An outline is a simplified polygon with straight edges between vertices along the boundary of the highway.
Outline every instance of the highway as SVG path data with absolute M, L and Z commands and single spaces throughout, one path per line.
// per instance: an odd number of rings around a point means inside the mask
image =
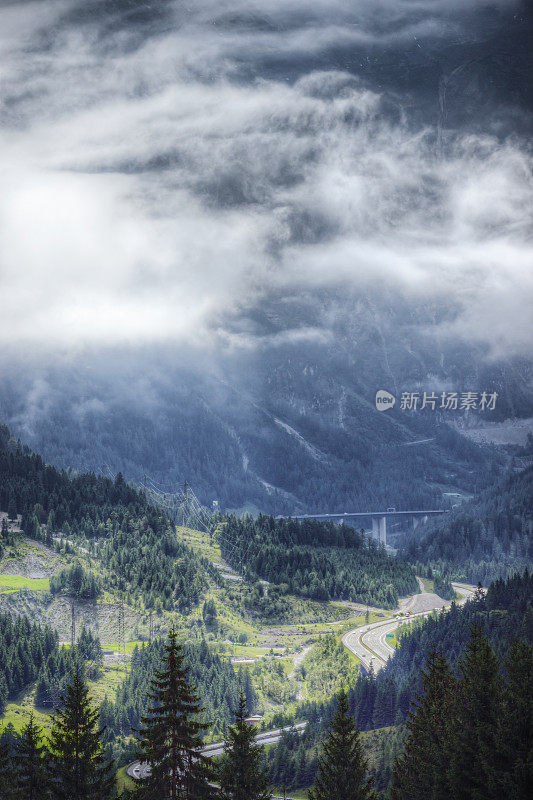
M 402 616 L 362 626 L 345 634 L 342 639 L 344 646 L 359 658 L 363 667 L 367 670 L 371 668 L 376 672 L 383 668 L 395 649 L 387 643 L 386 634 L 395 631 L 400 625 L 416 617 L 427 616 L 435 611 L 447 608 L 451 605 L 435 594 L 424 591 L 422 581 L 417 579 L 422 590 L 419 594 L 403 599 L 398 612 L 409 613 L 409 617 Z M 255 742 L 262 745 L 273 744 L 279 741 L 283 731 L 292 730 L 287 727 L 259 733 L 255 738 Z M 126 766 L 126 773 L 130 778 L 138 780 L 149 774 L 149 764 L 137 761 Z M 452 582 L 452 586 L 461 597 L 457 604 L 462 605 L 475 594 L 476 587 L 460 583 Z M 211 759 L 224 753 L 224 741 L 207 745 L 199 751 Z M 303 731 L 307 723 L 303 722 L 292 727 L 299 733 Z M 277 796 L 272 795 L 272 800 L 277 800 Z
M 302 733 L 306 726 L 306 721 L 295 725 L 264 732 L 259 733 L 255 738 L 256 744 L 264 745 L 277 743 L 281 738 L 282 733 L 295 729 L 297 733 Z M 148 764 L 143 762 L 136 761 L 129 764 L 126 768 L 126 774 L 134 780 L 138 780 L 150 774 L 150 768 Z M 200 752 L 209 758 L 213 758 L 222 755 L 224 751 L 224 741 L 204 746 Z
M 440 515 L 449 513 L 450 509 L 408 510 L 402 510 L 398 511 L 390 509 L 388 510 L 364 512 L 332 512 L 312 514 L 306 514 L 289 516 L 285 515 L 277 515 L 275 519 L 292 519 L 297 520 L 316 519 L 314 520 L 324 519 L 378 517 L 397 517 L 414 516 L 419 517 Z
M 403 616 L 362 626 L 345 634 L 342 639 L 344 646 L 360 659 L 362 665 L 368 672 L 371 667 L 375 673 L 383 668 L 390 656 L 394 653 L 394 648 L 387 642 L 386 635 L 394 631 L 400 626 L 414 618 L 426 616 L 436 611 L 451 606 L 435 594 L 422 591 L 420 594 L 412 596 L 401 602 L 399 612 L 409 613 L 409 617 Z M 452 582 L 452 586 L 461 597 L 459 605 L 463 604 L 475 594 L 476 587 L 464 584 Z

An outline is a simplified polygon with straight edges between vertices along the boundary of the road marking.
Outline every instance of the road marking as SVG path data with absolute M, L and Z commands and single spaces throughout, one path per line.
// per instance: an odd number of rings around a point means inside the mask
M 427 616 L 436 611 L 450 608 L 451 602 L 440 609 L 431 609 L 419 612 L 411 612 L 408 617 L 403 617 L 396 620 L 387 620 L 374 623 L 351 630 L 343 636 L 341 641 L 346 648 L 360 659 L 364 668 L 368 670 L 368 660 L 374 666 L 372 662 L 376 659 L 376 671 L 382 668 L 390 657 L 395 651 L 385 640 L 386 633 L 394 631 L 405 621 L 419 617 Z M 383 645 L 384 649 L 391 650 L 385 659 L 365 641 L 365 637 L 382 627 L 387 627 L 379 637 L 378 641 Z M 462 596 L 457 604 L 462 605 L 475 594 L 476 587 L 467 584 L 452 582 L 452 588 Z M 410 600 L 418 596 L 414 595 Z M 350 639 L 354 640 L 353 645 Z

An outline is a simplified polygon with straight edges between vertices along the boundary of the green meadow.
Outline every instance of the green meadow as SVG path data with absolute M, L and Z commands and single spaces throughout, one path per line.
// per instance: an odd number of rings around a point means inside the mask
M 49 578 L 29 578 L 19 575 L 2 574 L 0 576 L 0 593 L 14 592 L 24 589 L 32 591 L 49 591 L 50 585 Z

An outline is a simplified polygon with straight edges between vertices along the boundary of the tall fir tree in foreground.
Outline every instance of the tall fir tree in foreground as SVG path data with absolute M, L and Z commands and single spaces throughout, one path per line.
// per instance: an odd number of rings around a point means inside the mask
M 63 698 L 61 707 L 54 712 L 52 719 L 52 730 L 49 741 L 51 790 L 54 800 L 105 800 L 114 796 L 115 782 L 112 766 L 105 758 L 100 739 L 102 731 L 99 726 L 99 712 L 90 699 L 87 685 L 77 671 Z
M 422 693 L 418 696 L 416 705 L 411 711 L 406 724 L 407 734 L 403 752 L 395 764 L 390 800 L 447 800 L 450 796 L 446 775 L 450 753 L 450 710 L 454 707 L 458 686 L 446 659 L 439 650 L 433 649 L 427 659 L 425 670 L 422 671 L 423 687 Z
M 151 704 L 142 720 L 143 726 L 139 733 L 140 752 L 138 758 L 149 765 L 149 774 L 142 779 L 136 795 L 140 800 L 208 800 L 214 796 L 214 791 L 208 782 L 211 774 L 211 768 L 206 758 L 199 753 L 202 743 L 201 732 L 206 727 L 197 718 L 203 711 L 196 694 L 189 682 L 182 649 L 177 640 L 177 632 L 172 628 L 165 650 L 162 667 L 153 677 L 149 697 Z
M 268 773 L 262 764 L 263 748 L 253 743 L 258 731 L 256 727 L 246 722 L 247 710 L 245 692 L 241 690 L 238 707 L 235 717 L 235 724 L 229 727 L 225 744 L 225 753 L 218 774 L 218 781 L 220 785 L 223 800 L 270 800 L 269 782 Z
M 336 710 L 332 721 L 329 735 L 323 746 L 323 754 L 319 760 L 318 770 L 313 789 L 309 790 L 309 800 L 375 800 L 375 794 L 372 788 L 372 780 L 367 777 L 367 762 L 363 755 L 359 732 L 350 713 L 346 692 L 341 692 L 338 697 Z
M 451 709 L 450 743 L 451 751 L 448 773 L 448 779 L 450 786 L 450 795 L 456 800 L 486 800 L 487 776 L 485 768 L 486 759 L 496 752 L 496 732 L 500 698 L 501 680 L 498 668 L 498 660 L 479 623 L 475 622 L 472 628 L 470 641 L 460 665 L 461 678 L 455 704 Z
M 482 754 L 485 772 L 487 777 L 485 797 L 489 800 L 523 800 L 533 797 L 533 647 L 524 641 L 514 643 L 510 650 L 506 666 L 506 679 L 502 688 L 501 703 L 498 715 L 495 749 Z
M 18 795 L 25 800 L 47 800 L 50 796 L 48 766 L 46 760 L 46 749 L 43 742 L 42 728 L 35 723 L 33 713 L 31 713 L 28 723 L 22 728 L 14 757 Z
M 15 767 L 14 760 L 8 744 L 5 740 L 4 735 L 0 739 L 0 797 L 3 800 L 16 800 L 14 775 Z

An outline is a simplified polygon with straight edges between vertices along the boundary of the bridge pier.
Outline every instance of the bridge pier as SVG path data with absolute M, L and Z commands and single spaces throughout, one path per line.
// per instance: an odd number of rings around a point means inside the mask
M 416 529 L 421 522 L 424 524 L 426 523 L 428 519 L 427 515 L 420 516 L 422 517 L 414 516 L 412 518 L 412 522 L 413 530 L 417 530 Z
M 445 514 L 446 509 L 416 510 L 404 510 L 398 511 L 392 508 L 386 510 L 373 512 L 348 512 L 340 513 L 336 512 L 316 514 L 304 514 L 291 517 L 280 515 L 275 519 L 294 519 L 299 520 L 312 519 L 337 521 L 337 524 L 355 523 L 364 519 L 365 528 L 375 540 L 386 545 L 387 541 L 386 517 L 392 517 L 411 525 L 415 531 L 420 523 L 426 523 L 430 517 Z M 371 531 L 367 529 L 368 519 L 372 519 L 372 526 Z
M 372 517 L 372 518 L 372 537 L 381 543 L 386 544 L 386 516 Z

